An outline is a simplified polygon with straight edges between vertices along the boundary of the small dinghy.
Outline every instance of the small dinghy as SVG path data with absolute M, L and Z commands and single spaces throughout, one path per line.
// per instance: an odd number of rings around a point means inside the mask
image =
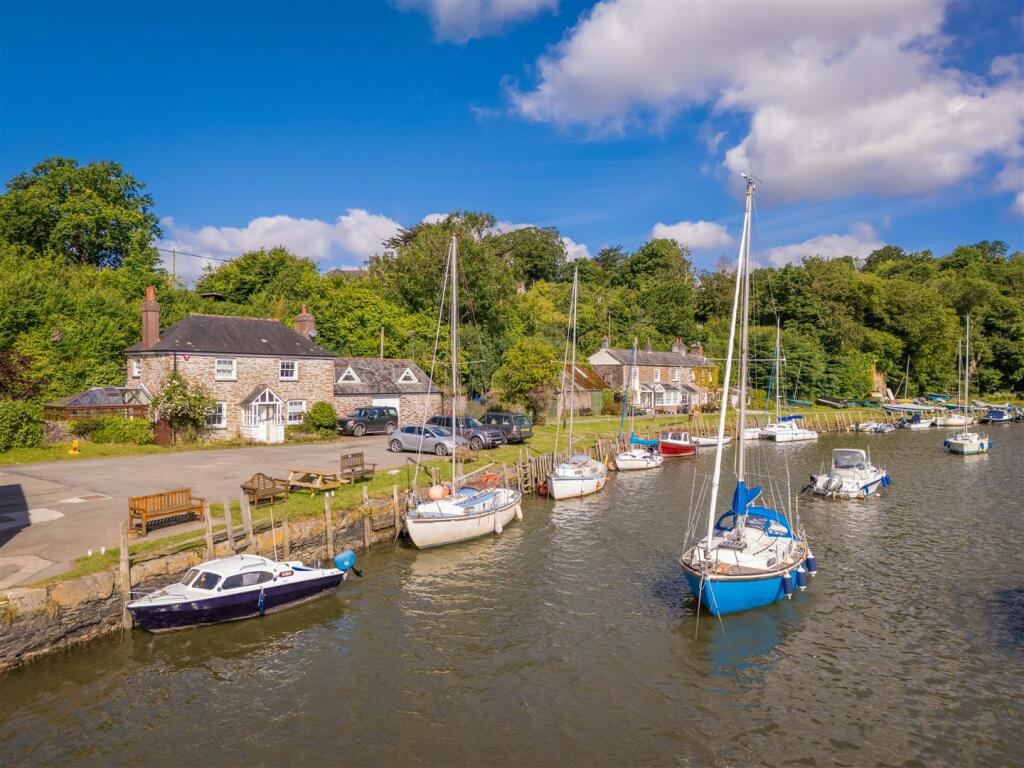
M 873 465 L 867 453 L 859 449 L 835 449 L 832 453 L 832 460 L 830 472 L 811 476 L 810 489 L 817 495 L 844 499 L 865 498 L 890 485 L 891 481 L 886 471 Z
M 861 432 L 876 432 L 880 422 L 870 421 L 855 424 L 852 428 L 852 431 Z
M 242 554 L 208 561 L 189 570 L 181 580 L 128 603 L 127 607 L 137 625 L 153 633 L 260 616 L 297 605 L 328 593 L 340 585 L 355 570 L 356 556 L 350 549 L 335 558 L 335 568 L 309 568 L 299 561 L 278 562 L 258 555 Z
M 715 436 L 704 436 L 692 438 L 698 447 L 717 447 L 719 444 L 726 445 L 732 441 L 732 437 L 727 435 L 722 437 L 721 442 L 718 438 L 716 434 Z

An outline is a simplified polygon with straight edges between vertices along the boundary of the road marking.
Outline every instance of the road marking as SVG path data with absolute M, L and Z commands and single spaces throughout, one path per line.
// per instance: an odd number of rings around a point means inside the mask
M 103 494 L 95 493 L 87 494 L 60 500 L 59 503 L 66 504 L 75 504 L 110 499 L 111 497 Z

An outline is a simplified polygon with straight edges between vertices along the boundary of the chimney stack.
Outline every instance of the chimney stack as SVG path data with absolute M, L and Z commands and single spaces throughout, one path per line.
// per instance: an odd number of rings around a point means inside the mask
M 141 307 L 141 320 L 142 336 L 141 345 L 143 349 L 150 349 L 160 341 L 160 306 L 155 297 L 155 287 L 150 286 L 145 289 L 145 298 Z
M 307 311 L 306 304 L 303 302 L 301 312 L 294 318 L 294 330 L 305 337 L 310 338 L 316 335 L 315 321 L 315 317 Z
M 600 349 L 610 349 L 610 338 L 606 335 L 601 338 Z
M 698 342 L 694 342 L 690 348 L 690 354 L 704 358 L 704 351 L 702 345 Z
M 650 339 L 648 338 L 645 345 L 644 350 L 644 351 L 648 352 L 652 352 L 653 350 L 652 344 Z
M 677 336 L 674 340 L 671 349 L 673 353 L 681 354 L 685 354 L 686 350 L 686 346 L 681 337 Z

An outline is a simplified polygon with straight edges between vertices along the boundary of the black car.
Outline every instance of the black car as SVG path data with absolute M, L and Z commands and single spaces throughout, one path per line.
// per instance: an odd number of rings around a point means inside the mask
M 502 430 L 494 426 L 485 426 L 473 417 L 463 416 L 458 417 L 456 429 L 452 430 L 452 416 L 434 416 L 427 422 L 428 426 L 442 427 L 467 440 L 471 449 L 477 450 L 496 447 L 505 443 L 505 439 Z
M 499 412 L 495 411 L 486 413 L 481 420 L 483 424 L 497 427 L 502 430 L 508 443 L 521 443 L 533 436 L 533 425 L 529 418 L 523 415 L 510 412 Z
M 339 420 L 338 425 L 339 430 L 342 434 L 360 437 L 367 434 L 385 434 L 390 435 L 397 425 L 398 421 L 398 413 L 395 407 L 368 407 L 359 409 Z

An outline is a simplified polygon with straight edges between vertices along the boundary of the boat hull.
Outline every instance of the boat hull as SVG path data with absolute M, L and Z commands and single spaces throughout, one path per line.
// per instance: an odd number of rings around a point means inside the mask
M 607 475 L 599 475 L 583 477 L 557 477 L 549 474 L 547 481 L 548 496 L 556 500 L 586 496 L 600 491 L 606 483 Z
M 719 443 L 718 437 L 696 437 L 694 439 L 698 447 L 716 447 Z M 720 441 L 724 445 L 730 444 L 732 440 L 732 436 L 726 436 Z
M 670 457 L 689 456 L 696 454 L 696 446 L 693 444 L 687 444 L 675 443 L 667 441 L 661 441 L 660 446 L 660 451 L 664 457 Z
M 412 542 L 417 548 L 424 549 L 470 540 L 497 532 L 515 518 L 521 518 L 520 499 L 515 500 L 507 505 L 476 514 L 454 517 L 406 517 L 406 530 Z
M 773 440 L 778 443 L 791 442 L 800 442 L 814 440 L 818 439 L 818 433 L 808 430 L 798 430 L 796 431 L 784 431 L 772 432 L 767 435 L 767 439 Z
M 773 604 L 784 598 L 783 575 L 795 571 L 800 564 L 794 564 L 789 570 L 776 572 L 766 576 L 741 578 L 705 577 L 683 564 L 684 576 L 691 591 L 701 604 L 714 616 L 719 616 L 748 610 Z
M 662 465 L 664 458 L 659 454 L 654 454 L 645 452 L 642 454 L 633 454 L 633 452 L 628 452 L 617 455 L 615 459 L 615 465 L 619 471 L 629 471 L 642 470 L 656 468 Z
M 968 439 L 948 438 L 944 441 L 944 447 L 951 453 L 961 455 L 974 455 L 987 453 L 991 450 L 992 444 L 991 438 Z
M 127 606 L 135 624 L 151 632 L 162 632 L 230 621 L 252 618 L 292 607 L 324 595 L 334 590 L 346 579 L 348 571 L 338 571 L 317 578 L 275 585 L 259 590 L 248 590 L 233 594 L 226 592 L 201 600 L 162 604 Z

